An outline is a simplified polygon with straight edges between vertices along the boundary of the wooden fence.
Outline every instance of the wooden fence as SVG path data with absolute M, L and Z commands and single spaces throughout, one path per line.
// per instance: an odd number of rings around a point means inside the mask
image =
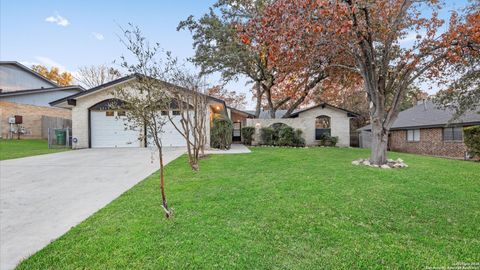
M 71 128 L 72 126 L 72 121 L 69 119 L 62 118 L 58 117 L 42 116 L 41 120 L 42 136 L 43 139 L 48 139 L 48 136 L 49 130 Z

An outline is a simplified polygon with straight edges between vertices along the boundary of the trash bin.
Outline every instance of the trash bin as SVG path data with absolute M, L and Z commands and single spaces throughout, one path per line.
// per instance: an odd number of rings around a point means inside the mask
M 57 141 L 57 145 L 65 145 L 66 143 L 66 131 L 64 130 L 55 130 L 55 134 Z

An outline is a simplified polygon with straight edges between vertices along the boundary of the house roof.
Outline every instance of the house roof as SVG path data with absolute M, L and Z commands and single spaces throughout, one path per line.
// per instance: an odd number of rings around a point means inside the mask
M 350 117 L 354 117 L 358 116 L 358 114 L 354 112 L 328 104 L 328 103 L 323 102 L 323 103 L 303 109 L 299 110 L 294 110 L 290 117 L 295 117 L 299 115 L 301 113 L 320 107 L 324 107 L 328 106 L 329 107 L 347 112 L 347 113 Z M 259 119 L 271 119 L 269 110 L 264 110 L 260 112 Z M 277 110 L 275 113 L 275 118 L 282 118 L 288 110 Z M 251 114 L 254 115 L 254 111 L 247 111 Z
M 72 86 L 56 87 L 44 88 L 34 89 L 20 90 L 16 91 L 2 92 L 0 93 L 0 97 L 4 97 L 15 96 L 33 94 L 41 93 L 58 91 L 71 90 L 78 90 L 80 93 L 86 90 L 82 87 L 78 85 L 70 85 Z
M 79 97 L 93 93 L 104 89 L 124 82 L 143 76 L 139 74 L 131 74 L 112 81 L 106 83 L 92 88 L 82 92 L 60 99 L 50 102 L 50 106 L 54 106 L 64 102 L 68 100 L 75 99 Z M 224 104 L 226 103 L 222 100 L 208 95 L 204 95 L 206 96 L 210 99 Z M 186 91 L 192 91 L 183 87 L 177 86 L 167 82 L 161 81 L 164 83 L 170 86 L 174 86 L 180 89 L 182 89 Z
M 427 101 L 405 110 L 399 113 L 398 117 L 392 126 L 391 130 L 400 129 L 427 128 L 432 127 L 443 127 L 449 125 L 461 125 L 480 124 L 480 114 L 474 110 L 466 112 L 465 114 L 456 119 L 452 120 L 455 112 L 450 109 L 441 109 L 431 101 Z M 371 130 L 371 126 L 367 125 L 357 130 Z
M 247 116 L 248 117 L 253 117 L 255 116 L 254 113 L 249 112 L 251 111 L 242 110 L 235 108 L 232 107 L 227 105 L 227 109 L 228 108 L 233 111 L 237 113 L 239 113 Z
M 261 110 L 258 118 L 261 119 L 271 119 L 270 112 L 270 110 Z M 286 110 L 276 110 L 275 114 L 275 118 L 282 118 L 285 114 L 288 111 Z M 247 111 L 247 112 L 253 115 L 255 115 L 255 111 L 251 110 Z M 293 111 L 296 112 L 297 110 Z
M 61 86 L 45 77 L 29 68 L 22 64 L 16 61 L 0 61 L 0 65 L 14 65 L 27 72 L 38 78 L 39 78 L 46 82 L 50 84 L 54 87 L 59 87 Z
M 359 114 L 336 106 L 334 106 L 325 102 L 324 102 L 317 105 L 301 110 L 295 112 L 291 114 L 292 117 L 296 116 L 304 112 L 321 107 L 324 108 L 324 107 L 328 107 L 336 109 L 343 111 L 347 113 L 349 117 L 355 117 L 359 116 Z
M 134 78 L 136 76 L 132 75 L 128 75 L 112 81 L 106 83 L 89 89 L 80 93 L 75 94 L 56 100 L 49 103 L 52 107 L 66 101 L 70 99 L 74 99 L 100 90 L 114 85 L 117 84 L 127 81 Z

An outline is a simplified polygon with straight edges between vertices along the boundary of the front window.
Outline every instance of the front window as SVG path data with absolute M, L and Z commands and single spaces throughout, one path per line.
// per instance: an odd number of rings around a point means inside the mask
M 180 111 L 174 111 L 176 110 L 172 111 L 172 115 L 180 115 Z
M 419 142 L 420 140 L 420 131 L 419 129 L 416 129 L 412 130 L 407 130 L 407 141 L 412 142 Z
M 109 110 L 108 109 L 105 113 L 107 117 L 113 117 L 114 115 L 114 111 Z
M 446 128 L 443 128 L 443 140 L 446 141 L 462 141 L 463 139 L 463 128 L 459 127 L 450 127 Z
M 325 115 L 317 116 L 315 126 L 316 126 L 315 133 L 315 138 L 316 140 L 320 140 L 323 136 L 331 136 L 331 124 L 330 117 Z

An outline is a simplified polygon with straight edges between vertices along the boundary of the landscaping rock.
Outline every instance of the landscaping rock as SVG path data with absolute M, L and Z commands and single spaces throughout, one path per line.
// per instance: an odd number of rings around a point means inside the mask
M 378 168 L 386 169 L 399 168 L 403 168 L 408 167 L 408 165 L 404 163 L 402 159 L 392 160 L 394 159 L 388 159 L 386 164 L 381 165 L 381 166 L 374 164 L 373 164 L 368 160 L 370 159 L 359 159 L 357 160 L 351 161 L 352 165 L 357 165 L 355 166 L 361 165 Z

